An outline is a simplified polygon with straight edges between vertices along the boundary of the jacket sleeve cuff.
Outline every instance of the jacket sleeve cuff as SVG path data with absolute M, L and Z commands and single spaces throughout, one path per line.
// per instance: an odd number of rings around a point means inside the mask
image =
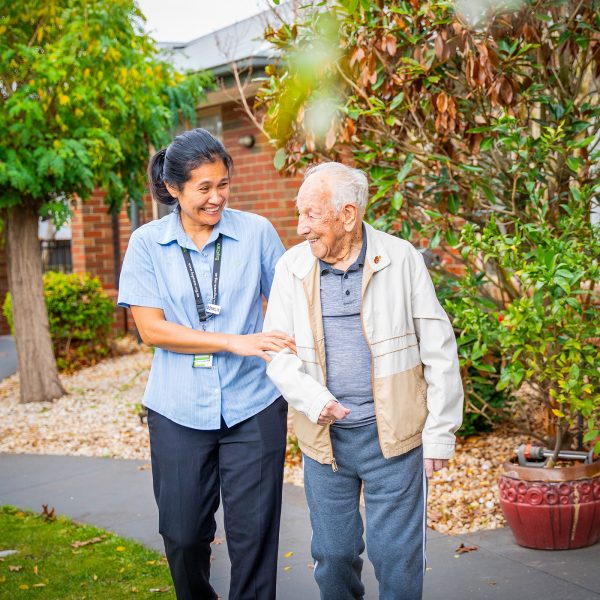
M 427 442 L 423 442 L 423 457 L 429 459 L 450 459 L 454 456 L 455 446 L 454 444 L 437 443 Z
M 310 407 L 308 411 L 307 416 L 312 423 L 317 423 L 320 414 L 329 401 L 336 400 L 334 396 L 327 390 L 325 389 L 312 401 Z

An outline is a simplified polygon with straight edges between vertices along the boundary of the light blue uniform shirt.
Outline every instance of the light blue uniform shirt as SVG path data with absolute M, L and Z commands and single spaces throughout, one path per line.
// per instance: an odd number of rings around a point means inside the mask
M 215 241 L 222 233 L 222 256 L 217 303 L 222 307 L 219 315 L 212 315 L 205 323 L 206 331 L 236 334 L 249 334 L 263 331 L 262 294 L 268 299 L 276 263 L 285 250 L 272 224 L 262 216 L 225 208 L 218 224 L 214 228 L 204 248 L 199 251 L 182 227 L 178 212 L 174 212 L 161 219 L 143 225 L 132 234 L 121 270 L 118 303 L 121 307 L 141 306 L 163 309 L 166 320 L 196 329 L 202 329 L 196 307 L 193 289 L 180 246 L 189 249 L 205 306 L 212 301 L 212 275 Z M 232 426 L 256 414 L 271 404 L 280 394 L 266 376 L 266 364 L 261 358 L 240 356 L 226 352 L 214 354 L 212 368 L 193 368 L 193 355 L 156 348 L 143 401 L 146 406 L 179 424 L 196 429 L 220 429 L 222 416 L 227 426 Z

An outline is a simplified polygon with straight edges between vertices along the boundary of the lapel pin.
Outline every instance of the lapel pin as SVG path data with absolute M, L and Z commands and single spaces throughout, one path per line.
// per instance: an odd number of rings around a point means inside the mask
M 374 263 L 377 264 L 380 262 L 380 258 L 382 258 L 378 255 L 374 257 Z

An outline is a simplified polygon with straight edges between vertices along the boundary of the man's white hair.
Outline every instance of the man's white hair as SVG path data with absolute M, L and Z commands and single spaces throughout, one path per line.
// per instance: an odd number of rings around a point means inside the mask
M 336 212 L 339 212 L 345 204 L 355 204 L 358 208 L 361 215 L 365 212 L 368 200 L 368 180 L 366 174 L 361 170 L 349 167 L 341 163 L 335 162 L 326 162 L 309 167 L 304 174 L 304 182 L 310 177 L 318 173 L 327 175 L 331 193 L 330 201 Z

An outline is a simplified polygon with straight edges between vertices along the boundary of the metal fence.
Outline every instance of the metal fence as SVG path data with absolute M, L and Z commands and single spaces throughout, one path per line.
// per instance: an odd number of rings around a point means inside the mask
M 42 264 L 43 272 L 52 271 L 57 271 L 65 273 L 72 273 L 71 240 L 40 240 Z

